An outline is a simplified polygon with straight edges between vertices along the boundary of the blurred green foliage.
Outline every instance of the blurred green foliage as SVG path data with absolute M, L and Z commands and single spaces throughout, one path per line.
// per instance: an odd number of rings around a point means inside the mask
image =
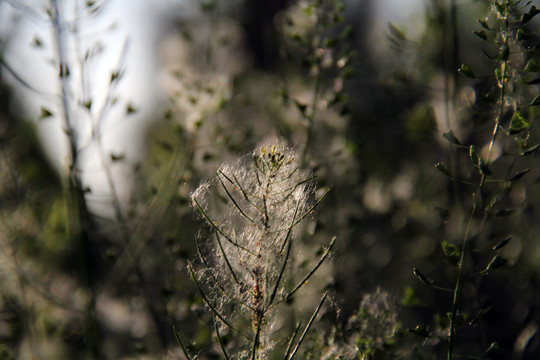
M 423 31 L 411 38 L 404 24 L 390 24 L 384 44 L 371 40 L 372 1 L 343 3 L 333 0 L 285 2 L 248 2 L 243 17 L 231 18 L 214 13 L 214 2 L 204 2 L 204 11 L 211 14 L 210 31 L 199 32 L 198 24 L 178 29 L 187 60 L 185 73 L 174 72 L 179 90 L 172 93 L 166 114 L 155 114 L 155 125 L 148 133 L 148 157 L 133 169 L 141 196 L 128 214 L 134 241 L 124 245 L 93 231 L 95 274 L 84 274 L 79 249 L 69 234 L 70 204 L 60 178 L 46 163 L 30 126 L 2 104 L 0 136 L 0 359 L 25 358 L 58 359 L 93 358 L 92 346 L 105 358 L 183 358 L 171 328 L 174 324 L 190 353 L 209 359 L 219 356 L 211 315 L 189 277 L 186 263 L 196 255 L 195 239 L 205 226 L 188 205 L 191 191 L 214 174 L 218 167 L 270 140 L 280 139 L 297 149 L 321 186 L 332 189 L 314 219 L 309 218 L 304 230 L 312 236 L 301 244 L 303 253 L 312 254 L 332 236 L 338 236 L 331 266 L 322 270 L 321 281 L 310 281 L 307 295 L 289 304 L 283 315 L 311 313 L 313 293 L 322 288 L 332 291 L 332 305 L 324 308 L 303 347 L 305 359 L 442 359 L 446 357 L 453 298 L 446 290 L 454 288 L 466 236 L 466 263 L 455 325 L 455 359 L 458 355 L 508 359 L 536 359 L 540 353 L 539 317 L 540 247 L 537 240 L 539 189 L 537 107 L 539 22 L 534 1 L 430 1 L 425 4 Z M 289 334 L 293 322 L 275 325 Z M 488 152 L 496 120 L 498 135 Z M 225 345 L 233 335 L 223 333 Z M 131 104 L 127 112 L 135 111 L 137 104 Z

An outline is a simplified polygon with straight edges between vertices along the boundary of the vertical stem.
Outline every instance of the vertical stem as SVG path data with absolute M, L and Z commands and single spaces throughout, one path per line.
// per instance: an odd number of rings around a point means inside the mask
M 66 52 L 65 35 L 65 27 L 58 0 L 51 0 L 52 10 L 52 19 L 57 45 L 59 64 L 59 75 L 61 88 L 62 114 L 63 123 L 69 142 L 68 176 L 69 181 L 66 198 L 71 200 L 67 202 L 69 216 L 68 223 L 70 238 L 78 239 L 78 247 L 77 251 L 79 260 L 80 274 L 91 291 L 91 296 L 87 306 L 86 313 L 87 328 L 85 332 L 85 343 L 94 358 L 101 360 L 102 356 L 98 344 L 98 333 L 95 311 L 95 295 L 91 278 L 91 252 L 89 237 L 89 217 L 82 184 L 78 167 L 78 141 L 77 136 L 71 115 L 69 68 Z
M 455 338 L 457 315 L 461 293 L 463 277 L 465 254 L 467 248 L 469 236 L 471 231 L 473 218 L 482 198 L 482 190 L 485 184 L 486 179 L 486 175 L 483 171 L 482 174 L 475 193 L 474 192 L 473 207 L 468 222 L 464 237 L 461 253 L 460 260 L 458 264 L 458 273 L 454 290 L 449 336 L 447 358 L 449 360 L 453 360 L 453 351 Z M 495 116 L 494 126 L 485 161 L 485 167 L 488 167 L 490 160 L 492 151 L 500 129 L 500 124 L 503 114 L 505 106 L 507 69 L 508 65 L 507 59 L 500 63 L 501 71 L 500 88 L 499 99 L 499 107 Z M 508 12 L 505 15 L 505 27 L 502 32 L 504 42 L 503 46 L 508 47 L 508 35 L 509 31 Z

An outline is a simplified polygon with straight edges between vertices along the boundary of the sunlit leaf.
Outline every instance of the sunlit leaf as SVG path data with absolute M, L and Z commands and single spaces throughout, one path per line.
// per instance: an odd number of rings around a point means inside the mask
M 512 117 L 510 124 L 510 126 L 508 130 L 510 135 L 516 134 L 524 130 L 530 126 L 530 125 L 528 121 L 523 115 L 520 111 L 516 111 Z M 539 102 L 540 104 L 540 100 L 539 98 Z
M 446 241 L 442 241 L 441 244 L 443 250 L 446 256 L 454 257 L 462 255 L 461 254 L 461 252 L 458 247 L 454 244 L 450 243 Z

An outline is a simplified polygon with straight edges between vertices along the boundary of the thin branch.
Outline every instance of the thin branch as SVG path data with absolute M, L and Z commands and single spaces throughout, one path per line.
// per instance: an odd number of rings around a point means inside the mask
M 253 224 L 259 227 L 259 225 L 245 213 L 242 209 L 238 204 L 235 199 L 229 191 L 225 185 L 219 174 L 224 174 L 220 171 L 219 170 L 217 177 L 219 181 L 226 193 L 229 198 L 233 203 L 236 208 L 240 213 L 242 215 L 249 221 Z
M 210 308 L 215 315 L 229 328 L 250 341 L 252 341 L 251 337 L 250 337 L 237 329 L 228 321 L 224 317 L 215 307 L 210 301 L 206 295 L 195 275 L 194 270 L 190 262 L 188 264 L 188 269 L 191 277 L 196 286 L 204 301 Z
M 320 310 L 328 294 L 329 293 L 325 293 L 322 298 L 320 302 L 309 321 L 304 330 L 298 342 L 293 351 L 288 359 L 289 360 L 293 360 L 304 339 Z
M 176 329 L 175 325 L 172 325 L 173 333 L 177 342 L 181 348 L 182 351 L 187 360 L 193 360 L 193 359 L 189 354 L 186 347 L 185 346 L 181 340 L 179 335 Z
M 225 345 L 219 331 L 219 327 L 217 323 L 217 320 L 215 316 L 213 316 L 214 326 L 216 333 L 217 338 L 223 354 L 225 356 L 226 360 L 230 360 L 230 358 L 226 350 Z
M 274 288 L 270 297 L 266 308 L 264 311 L 265 313 L 271 307 L 277 293 L 279 286 L 280 283 L 284 273 L 290 256 L 290 252 L 292 247 L 292 241 L 289 241 L 288 244 L 287 249 L 283 263 L 277 279 Z
M 252 255 L 256 255 L 253 252 L 246 248 L 240 245 L 237 241 L 233 241 L 232 238 L 225 234 L 215 223 L 208 215 L 199 203 L 196 198 L 192 198 L 195 203 L 199 211 L 200 211 L 203 216 L 211 226 L 215 230 L 220 234 L 225 237 L 227 241 Z
M 315 209 L 322 201 L 327 195 L 330 191 L 331 190 L 327 189 L 324 194 L 320 197 L 312 207 L 308 210 L 295 222 L 293 226 L 295 226 L 299 223 L 306 217 L 315 210 Z
M 285 354 L 284 359 L 285 360 L 289 359 L 290 354 L 293 348 L 294 341 L 296 338 L 300 329 L 302 323 L 300 322 L 299 321 L 289 341 L 287 349 Z
M 221 284 L 221 283 L 216 277 L 210 270 L 211 268 L 205 257 L 202 252 L 199 241 L 196 239 L 197 252 L 203 264 L 208 270 L 208 272 L 214 282 L 219 288 L 225 296 L 237 302 L 251 310 L 254 309 L 249 305 L 237 298 L 229 294 Z M 245 285 L 238 280 L 231 266 L 230 270 L 237 283 L 243 290 L 247 288 Z M 226 258 L 226 260 L 229 266 L 230 264 Z M 251 293 L 251 292 L 248 288 L 247 291 Z
M 326 259 L 330 253 L 335 243 L 336 239 L 336 237 L 334 236 L 325 252 L 317 264 L 304 278 L 292 291 L 287 294 L 283 300 L 287 300 L 306 283 L 322 264 Z

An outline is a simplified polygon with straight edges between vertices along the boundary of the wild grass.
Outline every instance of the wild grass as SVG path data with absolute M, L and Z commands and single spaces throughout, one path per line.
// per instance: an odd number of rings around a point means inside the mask
M 109 85 L 102 101 L 88 97 L 93 93 L 90 70 L 99 53 L 81 47 L 80 17 L 72 19 L 63 2 L 51 0 L 47 10 L 30 10 L 22 0 L 0 1 L 0 5 L 47 23 L 52 44 L 36 38 L 30 46 L 51 50 L 57 71 L 55 103 L 44 92 L 38 122 L 57 121 L 65 130 L 68 163 L 60 176 L 48 167 L 32 132 L 8 108 L 14 82 L 35 94 L 35 87 L 3 56 L 10 34 L 1 35 L 2 116 L 7 119 L 0 129 L 0 359 L 120 358 L 253 359 L 534 359 L 540 354 L 538 312 L 535 306 L 538 277 L 537 211 L 539 170 L 535 167 L 539 145 L 535 119 L 538 115 L 540 74 L 538 9 L 534 2 L 520 0 L 462 1 L 433 1 L 426 4 L 424 33 L 413 39 L 397 23 L 388 26 L 389 51 L 369 43 L 369 6 L 335 0 L 297 0 L 266 13 L 259 3 L 249 15 L 273 24 L 271 44 L 249 44 L 240 19 L 221 13 L 218 1 L 197 3 L 207 22 L 184 25 L 167 44 L 169 100 L 148 136 L 146 161 L 134 163 L 123 153 L 104 147 L 104 119 L 121 106 L 125 122 L 139 111 L 139 104 L 119 101 L 117 92 L 126 74 L 127 39 L 111 74 L 106 74 Z M 95 150 L 110 194 L 103 199 L 86 186 L 82 160 L 90 144 Z M 131 172 L 138 187 L 138 200 L 126 203 L 116 177 L 119 166 Z M 259 46 L 275 46 L 277 64 L 249 64 Z M 105 2 L 78 2 L 80 16 L 95 17 L 109 4 Z M 113 220 L 106 225 L 95 210 L 97 202 L 106 203 Z M 92 131 L 84 138 L 82 126 Z

